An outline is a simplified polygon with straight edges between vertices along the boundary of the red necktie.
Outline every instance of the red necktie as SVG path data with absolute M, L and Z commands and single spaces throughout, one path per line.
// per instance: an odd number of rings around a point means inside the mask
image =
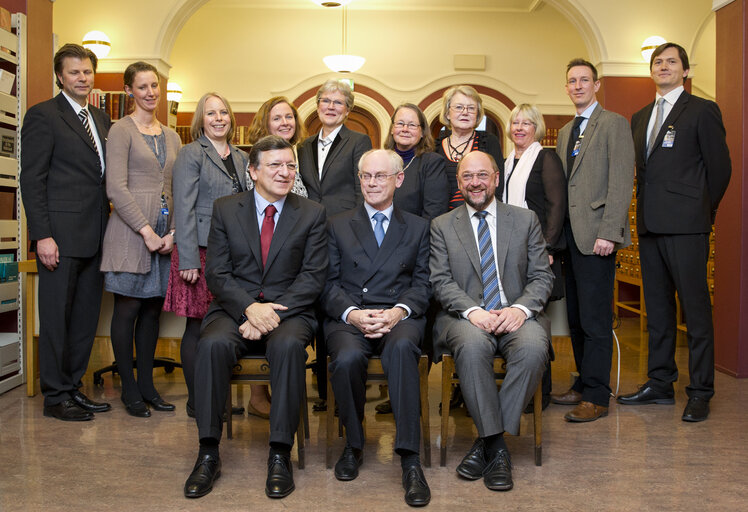
M 263 220 L 261 231 L 261 250 L 263 266 L 264 267 L 266 263 L 273 235 L 275 223 L 274 222 L 274 216 L 277 210 L 276 207 L 271 204 L 266 207 L 264 212 L 265 216 Z

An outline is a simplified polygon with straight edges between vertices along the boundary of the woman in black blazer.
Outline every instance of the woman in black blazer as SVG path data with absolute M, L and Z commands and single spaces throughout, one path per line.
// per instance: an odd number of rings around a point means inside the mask
M 502 198 L 503 202 L 532 210 L 538 216 L 546 243 L 552 270 L 555 277 L 551 300 L 563 298 L 564 293 L 560 261 L 555 257 L 565 246 L 562 232 L 567 205 L 566 182 L 561 161 L 553 148 L 543 148 L 539 141 L 545 136 L 545 125 L 542 115 L 534 105 L 522 104 L 515 107 L 511 112 L 507 128 L 515 147 L 504 162 L 504 185 Z M 543 377 L 543 409 L 549 403 L 551 386 L 550 359 Z
M 407 103 L 397 107 L 392 115 L 389 133 L 383 148 L 394 150 L 403 160 L 405 178 L 400 188 L 396 189 L 393 202 L 396 207 L 430 220 L 448 211 L 449 187 L 445 170 L 446 159 L 433 152 L 434 142 L 428 128 L 428 123 L 422 111 L 415 104 Z

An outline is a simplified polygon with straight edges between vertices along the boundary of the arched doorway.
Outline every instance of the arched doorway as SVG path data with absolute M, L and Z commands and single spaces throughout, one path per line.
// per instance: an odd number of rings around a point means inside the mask
M 345 124 L 350 129 L 365 134 L 370 137 L 373 148 L 378 148 L 381 140 L 381 130 L 379 124 L 374 116 L 368 111 L 358 106 L 355 106 L 349 114 Z M 304 124 L 308 134 L 313 135 L 318 134 L 322 126 L 315 109 L 307 118 Z
M 485 109 L 485 131 L 494 135 L 501 141 L 503 141 L 503 135 L 504 131 L 503 126 L 499 118 L 493 113 Z M 437 139 L 441 131 L 444 126 L 437 116 L 432 122 L 430 126 L 430 130 L 433 137 Z

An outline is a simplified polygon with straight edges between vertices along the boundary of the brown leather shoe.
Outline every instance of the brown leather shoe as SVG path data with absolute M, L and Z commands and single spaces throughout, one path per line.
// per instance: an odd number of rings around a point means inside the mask
M 569 390 L 564 393 L 560 394 L 552 394 L 550 399 L 552 403 L 556 404 L 565 405 L 576 405 L 580 403 L 582 399 L 582 394 L 570 388 Z
M 598 405 L 585 401 L 581 401 L 575 408 L 564 416 L 567 421 L 572 422 L 589 422 L 608 415 L 608 407 Z

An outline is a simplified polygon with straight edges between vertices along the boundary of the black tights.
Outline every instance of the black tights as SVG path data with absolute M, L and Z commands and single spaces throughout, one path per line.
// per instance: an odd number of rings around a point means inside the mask
M 111 340 L 118 372 L 120 375 L 122 387 L 122 400 L 127 404 L 145 399 L 151 400 L 159 396 L 153 384 L 153 364 L 159 329 L 159 319 L 164 299 L 160 297 L 141 299 L 115 294 L 113 313 L 111 324 Z M 137 356 L 137 383 L 133 371 L 133 339 Z
M 181 342 L 180 354 L 183 372 L 188 394 L 187 404 L 194 408 L 194 378 L 196 354 L 202 320 L 201 318 L 186 318 L 185 330 Z

